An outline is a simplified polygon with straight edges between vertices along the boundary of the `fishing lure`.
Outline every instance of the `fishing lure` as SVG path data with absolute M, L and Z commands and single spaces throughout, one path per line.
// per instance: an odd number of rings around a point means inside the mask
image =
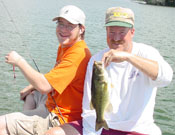
M 14 79 L 16 78 L 15 69 L 15 65 L 13 65 L 13 67 Z

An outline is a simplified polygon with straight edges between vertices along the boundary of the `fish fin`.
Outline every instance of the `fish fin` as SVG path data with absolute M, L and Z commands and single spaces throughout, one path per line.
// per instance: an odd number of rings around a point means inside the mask
M 109 103 L 105 110 L 107 112 L 112 112 L 113 110 L 112 104 L 110 103 Z
M 96 120 L 96 125 L 95 130 L 97 131 L 103 127 L 104 129 L 109 130 L 109 128 L 105 120 L 104 120 L 100 122 L 97 122 Z
M 94 108 L 93 104 L 92 103 L 91 101 L 90 104 L 90 109 L 93 110 Z

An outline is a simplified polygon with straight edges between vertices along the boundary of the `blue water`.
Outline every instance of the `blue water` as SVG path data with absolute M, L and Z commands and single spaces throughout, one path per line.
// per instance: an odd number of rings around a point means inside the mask
M 157 48 L 160 52 L 173 68 L 175 72 L 175 8 L 155 6 L 138 4 L 128 0 L 63 0 L 65 1 L 57 0 L 0 0 L 0 89 L 0 115 L 16 111 L 21 111 L 23 102 L 19 100 L 19 91 L 25 87 L 28 83 L 17 67 L 16 70 L 16 79 L 13 78 L 13 73 L 12 66 L 5 63 L 4 61 L 4 57 L 9 51 L 14 50 L 18 52 L 35 68 L 34 64 L 31 57 L 35 60 L 41 72 L 44 73 L 48 72 L 53 66 L 55 62 L 56 54 L 58 43 L 55 33 L 56 23 L 51 21 L 58 13 L 59 9 L 65 5 L 72 4 L 81 8 L 86 13 L 86 41 L 92 53 L 93 54 L 106 47 L 106 35 L 104 26 L 105 12 L 107 8 L 115 6 L 121 6 L 131 8 L 135 13 L 135 34 L 134 41 L 149 44 Z M 158 89 L 156 104 L 154 115 L 155 121 L 162 131 L 164 135 L 175 135 L 175 84 L 175 76 L 172 82 L 168 87 Z

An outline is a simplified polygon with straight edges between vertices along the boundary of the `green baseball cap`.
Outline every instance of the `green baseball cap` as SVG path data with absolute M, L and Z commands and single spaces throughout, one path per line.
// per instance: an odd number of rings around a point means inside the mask
M 114 7 L 107 9 L 106 13 L 105 26 L 115 26 L 128 27 L 130 28 L 134 26 L 134 14 L 132 10 L 127 8 L 117 7 Z

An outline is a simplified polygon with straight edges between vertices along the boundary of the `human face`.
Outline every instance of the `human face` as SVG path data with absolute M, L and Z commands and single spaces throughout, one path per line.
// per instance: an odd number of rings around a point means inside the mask
M 71 46 L 78 41 L 81 40 L 80 30 L 80 26 L 77 24 L 73 24 L 68 21 L 67 20 L 63 18 L 59 18 L 58 23 L 57 21 L 56 34 L 58 39 L 60 44 L 61 44 L 62 47 L 67 47 Z
M 131 52 L 132 48 L 132 39 L 134 35 L 134 30 L 135 32 L 134 28 L 121 27 L 117 26 L 108 26 L 107 28 L 106 26 L 107 36 L 107 42 L 110 49 L 114 49 L 120 51 L 122 51 Z

